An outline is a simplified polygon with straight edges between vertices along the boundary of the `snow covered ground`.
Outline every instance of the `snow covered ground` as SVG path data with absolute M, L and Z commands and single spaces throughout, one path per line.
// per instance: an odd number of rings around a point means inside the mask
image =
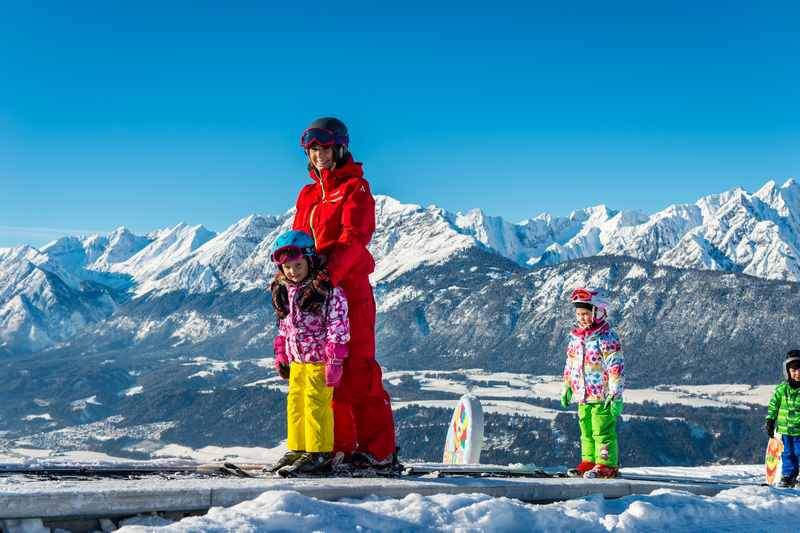
M 131 520 L 120 531 L 127 533 L 150 531 L 179 532 L 216 531 L 322 531 L 326 532 L 447 531 L 471 532 L 484 531 L 662 531 L 707 532 L 744 531 L 797 532 L 800 524 L 800 490 L 784 490 L 753 485 L 725 490 L 710 498 L 670 489 L 659 489 L 648 495 L 608 500 L 599 495 L 545 505 L 534 505 L 511 499 L 474 494 L 446 495 L 409 495 L 402 499 L 370 498 L 359 500 L 323 501 L 292 491 L 277 491 L 265 493 L 253 500 L 228 508 L 213 508 L 204 516 L 187 518 L 175 523 L 153 522 L 151 517 Z M 741 482 L 759 482 L 762 468 L 758 465 L 691 468 L 641 468 L 625 470 L 633 474 L 679 476 Z
M 397 385 L 405 378 L 411 378 L 418 382 L 422 391 L 448 392 L 459 395 L 469 392 L 481 398 L 487 412 L 502 412 L 511 407 L 522 414 L 552 418 L 549 409 L 532 409 L 522 402 L 504 403 L 483 399 L 488 398 L 524 399 L 531 398 L 557 400 L 560 396 L 562 376 L 522 374 L 502 372 L 489 372 L 478 369 L 451 371 L 402 371 L 386 372 L 383 377 L 388 383 Z M 625 388 L 625 404 L 641 404 L 649 401 L 660 405 L 677 404 L 692 407 L 731 407 L 743 409 L 766 406 L 774 390 L 774 385 L 713 384 L 696 386 L 678 385 L 660 385 L 654 388 L 639 389 Z M 436 401 L 413 401 L 414 405 L 427 405 L 433 407 L 447 407 Z M 455 399 L 450 405 L 455 406 Z
M 800 526 L 800 489 L 779 489 L 758 485 L 763 479 L 763 465 L 727 465 L 702 467 L 656 467 L 623 469 L 623 474 L 701 479 L 742 484 L 711 496 L 700 496 L 669 488 L 658 489 L 648 494 L 608 500 L 598 495 L 544 505 L 536 505 L 508 498 L 498 498 L 480 494 L 411 494 L 401 499 L 374 497 L 328 501 L 308 496 L 284 488 L 264 493 L 252 500 L 227 508 L 215 507 L 204 515 L 171 521 L 159 516 L 141 516 L 125 520 L 118 524 L 124 533 L 144 532 L 315 531 L 329 532 L 446 531 L 472 532 L 483 531 L 655 531 L 666 530 L 682 532 L 767 531 L 774 532 L 797 531 Z M 181 449 L 164 450 L 164 454 L 196 459 L 226 458 L 272 460 L 282 449 L 220 449 L 199 450 Z M 102 464 L 114 463 L 114 458 L 74 454 L 69 459 L 85 463 Z M 16 525 L 28 532 L 47 532 L 40 520 L 28 520 Z M 23 486 L 9 479 L 0 483 L 2 490 L 20 490 Z M 43 464 L 49 460 L 33 459 L 27 464 Z M 105 481 L 111 490 L 116 489 L 113 481 Z
M 136 525 L 136 519 L 118 531 L 126 533 L 161 531 L 165 532 L 296 531 L 350 532 L 427 531 L 551 531 L 555 532 L 644 531 L 739 532 L 746 531 L 797 532 L 799 523 L 800 491 L 748 486 L 724 491 L 713 497 L 696 496 L 675 490 L 662 489 L 645 496 L 632 496 L 610 501 L 597 496 L 545 505 L 533 505 L 510 499 L 471 494 L 423 496 L 414 493 L 402 499 L 373 498 L 333 502 L 317 500 L 292 491 L 267 492 L 255 499 L 229 508 L 214 508 L 204 516 L 187 518 L 161 527 L 152 522 Z

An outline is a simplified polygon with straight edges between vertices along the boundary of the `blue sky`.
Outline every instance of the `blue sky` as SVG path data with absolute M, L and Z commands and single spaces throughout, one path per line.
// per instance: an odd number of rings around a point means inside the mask
M 41 244 L 59 234 L 110 230 L 122 224 L 140 233 L 184 221 L 218 230 L 251 213 L 279 213 L 290 207 L 307 177 L 298 135 L 316 115 L 339 115 L 351 129 L 351 145 L 375 191 L 404 201 L 461 210 L 478 207 L 516 221 L 547 211 L 561 216 L 576 208 L 604 203 L 612 207 L 650 211 L 738 186 L 754 191 L 770 178 L 780 182 L 800 174 L 800 46 L 795 32 L 800 10 L 795 2 L 571 2 L 505 2 L 301 3 L 279 7 L 270 2 L 18 2 L 3 2 L 0 37 L 0 245 Z

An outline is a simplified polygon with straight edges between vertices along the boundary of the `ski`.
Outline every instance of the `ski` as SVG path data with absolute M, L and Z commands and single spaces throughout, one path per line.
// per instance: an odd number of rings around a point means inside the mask
M 404 476 L 421 476 L 444 477 L 458 476 L 469 477 L 528 478 L 555 478 L 566 477 L 562 472 L 549 472 L 540 468 L 519 468 L 496 465 L 466 464 L 452 464 L 422 463 L 406 465 L 403 471 Z
M 366 468 L 337 468 L 328 472 L 294 474 L 286 475 L 285 477 L 278 473 L 276 475 L 285 479 L 315 479 L 338 478 L 399 478 L 404 477 L 404 473 L 398 470 L 381 470 Z
M 716 480 L 704 478 L 666 476 L 660 475 L 638 474 L 620 472 L 618 479 L 637 481 L 648 481 L 669 484 L 679 484 L 683 483 L 690 484 L 720 484 L 742 486 L 766 486 L 765 483 L 737 480 Z
M 102 478 L 125 479 L 133 479 L 152 476 L 177 476 L 181 475 L 196 476 L 221 476 L 254 477 L 245 467 L 226 462 L 227 463 L 216 463 L 170 466 L 124 465 L 120 466 L 74 465 L 47 465 L 25 466 L 8 465 L 0 466 L 0 477 L 19 475 L 30 477 L 49 479 L 97 479 Z

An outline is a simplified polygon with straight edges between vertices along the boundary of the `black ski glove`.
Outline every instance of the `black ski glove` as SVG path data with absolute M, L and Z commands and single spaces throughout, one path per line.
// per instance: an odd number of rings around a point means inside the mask
M 775 420 L 771 419 L 766 419 L 765 424 L 765 429 L 770 438 L 774 438 L 775 432 Z
M 330 280 L 330 276 L 325 270 L 318 270 L 312 274 L 312 278 L 310 282 L 300 290 L 300 294 L 297 300 L 299 306 L 302 311 L 320 315 L 324 305 L 328 296 L 333 289 L 333 286 Z
M 273 308 L 278 319 L 285 319 L 289 312 L 288 292 L 285 278 L 279 269 L 270 285 L 272 304 Z
M 284 364 L 279 364 L 278 367 L 278 372 L 281 378 L 282 378 L 286 380 L 290 379 L 290 365 Z

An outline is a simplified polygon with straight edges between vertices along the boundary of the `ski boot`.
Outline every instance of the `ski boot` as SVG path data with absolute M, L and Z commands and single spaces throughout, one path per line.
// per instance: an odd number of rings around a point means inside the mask
M 778 485 L 778 487 L 783 488 L 794 488 L 796 484 L 796 478 L 793 478 L 785 476 L 783 477 L 782 477 Z
M 357 468 L 371 468 L 375 469 L 388 468 L 393 462 L 392 457 L 389 457 L 383 460 L 378 460 L 371 454 L 367 452 L 362 452 L 356 451 L 351 454 L 350 463 Z
M 264 471 L 265 472 L 275 473 L 283 467 L 291 465 L 301 457 L 305 452 L 301 451 L 296 451 L 290 450 L 285 453 L 275 464 L 270 467 L 265 468 Z
M 324 475 L 330 473 L 331 469 L 330 465 L 332 454 L 327 452 L 308 452 L 301 455 L 294 463 L 281 468 L 276 472 L 282 477 L 296 477 L 308 475 Z
M 375 458 L 371 453 L 355 451 L 351 454 L 350 463 L 355 470 L 354 475 L 370 475 L 383 476 L 400 475 L 403 468 L 398 460 L 396 451 L 388 457 L 382 460 Z
M 598 478 L 609 479 L 618 477 L 619 473 L 619 469 L 615 467 L 610 466 L 601 464 L 596 464 L 593 468 L 585 473 L 583 477 L 589 479 L 594 478 Z
M 585 473 L 591 470 L 595 467 L 595 463 L 591 461 L 583 460 L 576 468 L 570 469 L 566 472 L 568 477 L 584 477 Z

